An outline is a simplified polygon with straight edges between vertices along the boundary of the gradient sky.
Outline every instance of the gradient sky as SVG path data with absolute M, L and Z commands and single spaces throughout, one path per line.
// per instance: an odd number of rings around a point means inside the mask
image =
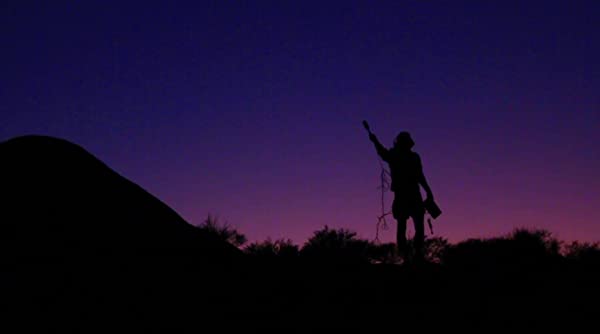
M 209 212 L 239 228 L 252 240 L 289 237 L 299 244 L 324 225 L 353 229 L 366 238 L 374 238 L 376 217 L 380 212 L 378 158 L 360 123 L 366 118 L 382 142 L 389 146 L 399 130 L 411 131 L 426 174 L 444 214 L 436 222 L 436 233 L 453 241 L 504 234 L 518 226 L 547 228 L 563 239 L 600 240 L 600 1 L 502 1 L 243 1 L 156 2 L 90 1 L 2 1 L 0 8 L 0 141 L 23 134 L 43 134 L 61 137 L 79 143 L 114 169 L 165 201 L 191 223 L 199 224 Z M 393 241 L 394 231 L 387 230 L 381 239 Z

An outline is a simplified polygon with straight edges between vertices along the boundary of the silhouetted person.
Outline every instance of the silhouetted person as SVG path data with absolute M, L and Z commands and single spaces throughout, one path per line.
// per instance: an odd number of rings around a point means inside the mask
M 424 175 L 420 158 L 418 154 L 411 150 L 415 143 L 408 132 L 400 132 L 397 136 L 391 149 L 386 149 L 369 129 L 368 124 L 364 121 L 364 126 L 369 132 L 369 138 L 374 144 L 378 154 L 389 165 L 392 181 L 391 186 L 391 190 L 395 195 L 392 210 L 393 217 L 397 220 L 397 242 L 398 252 L 405 257 L 407 253 L 406 226 L 408 218 L 412 217 L 415 228 L 415 235 L 413 240 L 415 249 L 415 255 L 417 259 L 422 260 L 424 255 L 424 220 L 425 208 L 419 185 L 426 191 L 427 199 L 433 201 L 433 195 Z

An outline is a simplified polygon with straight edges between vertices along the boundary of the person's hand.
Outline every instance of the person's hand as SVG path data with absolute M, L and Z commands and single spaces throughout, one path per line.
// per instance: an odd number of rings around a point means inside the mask
M 375 142 L 377 140 L 376 136 L 372 133 L 369 133 L 369 139 L 373 142 Z

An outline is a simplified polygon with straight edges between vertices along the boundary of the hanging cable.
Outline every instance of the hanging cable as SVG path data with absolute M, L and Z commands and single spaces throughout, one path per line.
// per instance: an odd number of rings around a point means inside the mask
M 376 226 L 375 242 L 379 244 L 379 233 L 380 229 L 386 230 L 388 229 L 388 225 L 386 217 L 392 214 L 392 210 L 386 211 L 385 208 L 385 192 L 390 189 L 391 181 L 390 182 L 391 175 L 389 171 L 384 167 L 383 162 L 379 158 L 380 169 L 381 167 L 380 178 L 380 186 L 377 188 L 381 190 L 381 215 L 377 217 L 378 219 Z

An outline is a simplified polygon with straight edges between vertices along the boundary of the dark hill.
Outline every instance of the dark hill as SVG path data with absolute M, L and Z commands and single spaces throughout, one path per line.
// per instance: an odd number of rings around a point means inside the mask
M 0 246 L 3 255 L 43 255 L 89 253 L 109 254 L 115 252 L 133 252 L 137 254 L 194 253 L 214 259 L 222 259 L 238 256 L 239 252 L 235 247 L 189 224 L 172 209 L 137 185 L 118 174 L 81 147 L 65 140 L 41 136 L 23 136 L 0 143 Z

